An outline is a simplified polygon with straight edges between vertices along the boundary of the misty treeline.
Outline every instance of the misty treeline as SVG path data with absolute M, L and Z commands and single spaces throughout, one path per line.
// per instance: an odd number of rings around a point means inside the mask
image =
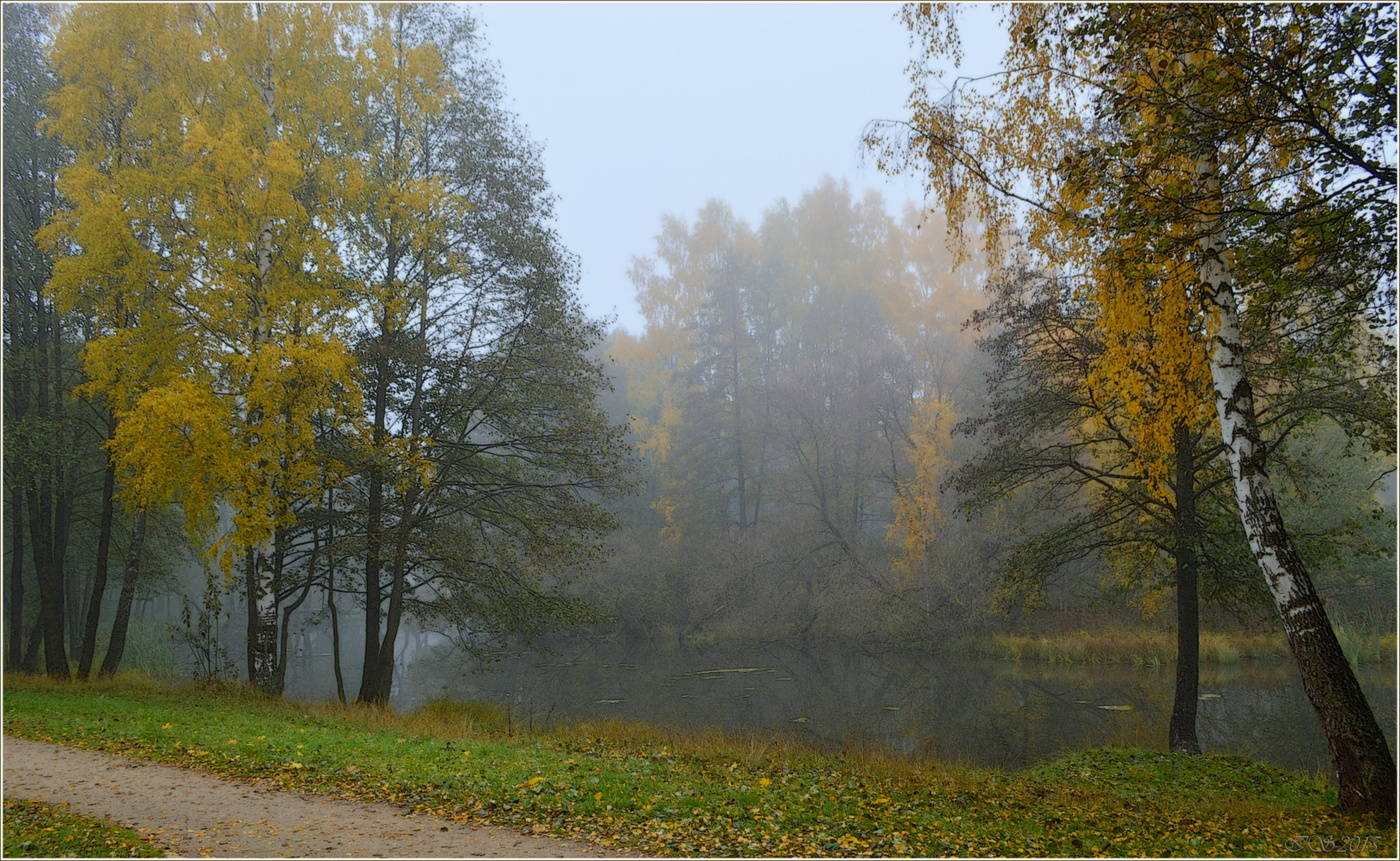
M 312 616 L 330 626 L 339 692 L 372 703 L 389 698 L 399 635 L 410 617 L 472 645 L 497 634 L 587 617 L 587 607 L 560 591 L 561 578 L 596 558 L 614 519 L 601 503 L 627 485 L 622 431 L 597 405 L 605 370 L 589 356 L 604 332 L 583 315 L 574 292 L 576 265 L 551 228 L 551 202 L 537 150 L 502 104 L 502 87 L 466 12 L 444 6 L 253 5 L 5 6 L 5 484 L 7 664 L 61 676 L 119 669 L 136 601 L 179 587 L 195 596 L 176 626 L 208 674 L 238 673 L 269 692 L 283 689 L 294 630 Z M 343 654 L 340 605 L 349 609 L 360 654 Z M 227 618 L 245 618 L 244 630 L 230 636 Z
M 1183 437 L 1170 492 L 1137 458 L 1125 401 L 1091 384 L 1092 367 L 1104 351 L 1085 303 L 1052 278 L 1021 267 L 993 276 L 979 258 L 956 263 L 942 219 L 911 209 L 896 219 L 878 194 L 856 199 L 842 182 L 824 180 L 793 203 L 777 202 L 754 227 L 714 200 L 689 219 L 665 218 L 652 254 L 636 260 L 631 276 L 646 323 L 641 335 L 615 331 L 607 344 L 616 384 L 607 405 L 614 416 L 630 416 L 630 439 L 641 460 L 642 489 L 621 504 L 613 555 L 592 578 L 623 636 L 666 642 L 834 637 L 927 648 L 966 647 L 966 638 L 1009 629 L 1070 632 L 1088 626 L 1171 625 L 1185 555 L 1190 601 L 1199 593 L 1217 628 L 1265 622 L 1270 608 L 1231 498 L 1223 446 L 1204 422 Z M 1390 351 L 1378 339 L 1357 364 L 1278 381 L 1262 399 L 1261 415 L 1277 449 L 1284 504 L 1308 560 L 1323 570 L 1326 594 L 1342 619 L 1380 631 L 1392 625 L 1394 505 L 1385 488 L 1392 460 L 1384 453 L 1393 418 Z M 1288 365 L 1273 319 L 1259 316 L 1249 345 L 1282 372 Z
M 947 432 L 980 403 L 982 361 L 963 322 L 982 300 L 978 267 L 951 268 L 939 225 L 920 226 L 917 211 L 895 220 L 877 195 L 856 201 L 844 185 L 827 180 L 794 204 L 778 203 L 753 227 L 714 200 L 691 220 L 665 219 L 653 255 L 637 260 L 631 274 L 647 327 L 640 335 L 615 332 L 609 345 L 617 378 L 615 411 L 632 415 L 631 438 L 643 462 L 644 485 L 625 510 L 614 557 L 600 575 L 623 629 L 629 635 L 673 637 L 837 635 L 926 637 L 931 620 L 965 614 L 986 603 L 988 526 L 948 517 L 935 541 L 926 532 L 937 514 L 939 474 L 915 486 L 915 448 L 928 463 L 945 464 L 968 449 Z M 908 534 L 895 535 L 898 510 Z M 933 566 L 951 576 L 926 577 Z
M 923 532 L 938 500 L 913 484 L 913 453 L 940 463 L 958 455 L 946 430 L 978 404 L 980 362 L 971 333 L 960 327 L 981 297 L 976 267 L 950 268 L 938 226 L 919 230 L 916 212 L 893 220 L 877 195 L 855 201 L 844 186 L 828 180 L 791 205 L 778 203 L 753 228 L 715 200 L 689 221 L 665 219 L 654 255 L 636 260 L 631 276 L 647 326 L 641 335 L 615 332 L 608 346 L 616 366 L 618 407 L 632 416 L 631 439 L 644 464 L 644 487 L 626 506 L 614 557 L 600 574 L 624 630 L 631 635 L 685 638 L 698 634 L 765 637 L 915 633 L 935 614 L 964 613 L 981 602 L 982 525 L 948 519 L 948 533 L 933 543 Z M 928 578 L 921 564 L 892 571 L 902 539 L 892 535 L 898 511 L 908 511 L 910 553 L 953 576 Z

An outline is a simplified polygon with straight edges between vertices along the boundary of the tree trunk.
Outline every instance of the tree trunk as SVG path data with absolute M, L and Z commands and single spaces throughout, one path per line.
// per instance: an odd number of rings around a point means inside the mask
M 61 485 L 56 459 L 51 456 L 40 467 L 39 474 L 30 480 L 27 490 L 31 546 L 39 592 L 46 674 L 56 678 L 68 678 L 69 672 L 65 642 L 64 614 L 65 610 L 63 573 L 57 551 L 62 514 L 57 503 Z M 57 338 L 54 315 L 41 307 L 36 342 L 36 406 L 39 417 L 52 420 L 56 413 L 51 409 L 52 400 L 59 396 L 51 387 L 50 349 L 57 349 L 52 342 Z
M 1392 813 L 1396 811 L 1396 771 L 1391 751 L 1349 663 L 1345 657 L 1301 557 L 1286 532 L 1267 471 L 1267 459 L 1256 416 L 1252 390 L 1245 372 L 1238 306 L 1230 271 L 1223 227 L 1217 218 L 1207 215 L 1198 244 L 1198 276 L 1217 319 L 1210 364 L 1221 436 L 1227 446 L 1234 490 L 1244 530 L 1280 616 L 1287 639 L 1300 670 L 1305 691 L 1318 716 L 1332 759 L 1338 785 L 1340 809 L 1351 811 L 1369 810 Z M 1204 201 L 1219 203 L 1218 166 L 1212 157 L 1199 162 L 1197 169 Z
M 316 579 L 315 572 L 320 550 L 319 527 L 313 527 L 312 549 L 307 564 L 306 576 L 300 594 L 292 603 L 283 608 L 279 638 L 279 643 L 275 677 L 275 686 L 279 696 L 285 688 L 285 679 L 287 667 L 289 662 L 288 645 L 291 618 L 297 609 L 305 602 Z M 279 551 L 279 559 L 284 555 L 284 551 Z M 280 560 L 279 568 L 283 567 Z
M 115 675 L 122 660 L 136 588 L 139 581 L 147 526 L 147 512 L 142 508 L 135 516 L 130 544 L 128 548 L 122 582 L 111 630 L 108 649 L 99 672 L 99 676 L 108 677 Z
M 383 640 L 378 650 L 378 660 L 373 697 L 364 701 L 387 705 L 392 689 L 397 635 L 401 625 L 404 598 L 406 589 L 408 540 L 413 521 L 413 509 L 417 503 L 418 494 L 416 486 L 410 490 L 404 499 L 403 509 L 398 526 L 391 569 L 391 587 Z
M 41 614 L 31 628 L 25 644 L 21 667 L 24 672 L 33 674 L 39 672 L 39 660 L 40 650 L 43 640 L 43 619 Z
M 365 608 L 363 670 L 357 700 L 361 702 L 375 702 L 378 685 L 381 597 L 383 480 L 381 471 L 377 464 L 370 468 L 368 480 L 365 577 Z M 373 436 L 376 454 L 384 450 L 387 391 L 383 378 L 388 369 L 381 367 L 374 391 L 374 419 Z
M 758 524 L 762 503 L 762 495 L 766 480 L 766 454 L 771 427 L 771 393 L 768 382 L 771 377 L 771 363 L 765 361 L 763 372 L 763 389 L 764 413 L 759 433 L 759 451 L 752 494 L 753 500 L 753 513 L 749 522 L 754 526 Z
M 56 566 L 52 554 L 52 530 L 39 528 L 40 535 L 32 535 L 40 599 L 40 614 L 43 624 L 44 667 L 47 674 L 55 678 L 69 678 L 69 668 L 66 649 L 64 583 L 62 570 Z M 41 503 L 39 507 L 40 518 L 50 514 L 49 507 Z M 31 532 L 35 531 L 34 521 L 39 518 L 31 518 Z
M 258 548 L 248 551 L 245 567 L 248 622 L 247 665 L 249 682 L 264 692 L 275 696 L 280 693 L 277 686 L 278 621 L 277 616 L 277 598 L 273 584 L 275 564 L 269 541 L 264 541 Z
M 73 440 L 70 436 L 73 423 L 67 415 L 66 399 L 73 389 L 65 383 L 63 372 L 63 340 L 61 319 L 55 307 L 49 304 L 52 387 L 52 427 L 68 439 L 54 441 L 52 457 L 53 522 L 49 555 L 61 613 L 71 612 L 74 616 L 64 618 L 64 652 L 61 664 L 62 676 L 69 677 L 68 655 L 76 648 L 76 629 L 80 618 L 78 600 L 83 590 L 70 587 L 65 564 L 73 517 L 73 502 L 76 496 L 75 470 L 66 465 L 62 449 Z
M 335 599 L 335 575 L 333 563 L 328 566 L 328 579 L 327 600 L 331 626 L 333 667 L 338 700 L 343 704 L 347 701 L 346 693 L 341 664 L 341 644 L 337 605 Z
M 1199 691 L 1199 607 L 1196 541 L 1195 469 L 1192 454 L 1192 433 L 1184 424 L 1176 428 L 1175 511 L 1176 529 L 1174 552 L 1176 573 L 1177 647 L 1174 703 L 1169 724 L 1169 750 L 1194 754 L 1201 752 L 1197 734 L 1197 711 Z
M 5 595 L 8 610 L 9 640 L 6 667 L 13 670 L 23 667 L 24 645 L 23 605 L 24 589 L 23 578 L 24 542 L 23 495 L 16 486 L 11 492 L 9 505 L 6 514 L 12 523 L 11 558 L 9 585 Z
M 254 678 L 254 667 L 256 663 L 257 618 L 255 609 L 257 597 L 255 593 L 256 585 L 255 560 L 253 550 L 246 550 L 243 556 L 243 595 L 245 607 L 245 669 L 251 682 Z
M 384 493 L 383 472 L 379 457 L 385 450 L 387 435 L 388 375 L 390 371 L 386 352 L 389 348 L 390 322 L 388 314 L 385 310 L 379 319 L 379 336 L 375 345 L 372 440 L 375 458 L 368 473 L 366 524 L 364 654 L 361 680 L 357 702 L 379 702 L 378 693 L 380 686 L 380 616 L 383 600 L 380 580 L 383 564 L 383 515 Z M 387 244 L 386 283 L 392 284 L 397 276 L 400 253 L 391 233 Z M 400 143 L 395 139 L 396 152 Z
M 409 537 L 415 525 L 414 512 L 419 499 L 420 487 L 415 483 L 403 496 L 397 525 L 393 559 L 391 563 L 391 589 L 383 639 L 378 648 L 377 660 L 369 698 L 361 695 L 363 701 L 387 705 L 391 695 L 395 663 L 397 635 L 401 624 L 408 566 L 407 560 Z M 416 440 L 421 429 L 421 402 L 425 378 L 425 366 L 421 357 L 415 366 L 413 394 L 407 410 L 409 422 L 410 455 L 417 453 Z M 422 291 L 419 297 L 418 322 L 419 326 L 418 339 L 426 354 L 426 334 L 428 326 L 428 285 L 425 280 L 420 286 Z M 390 273 L 397 270 L 397 256 L 390 255 Z
M 91 570 L 84 573 L 72 574 L 64 567 L 65 575 L 65 629 L 67 633 L 66 647 L 71 660 L 77 661 L 81 650 L 84 627 L 93 579 Z
M 78 674 L 79 678 L 85 679 L 90 675 L 100 620 L 103 597 L 106 589 L 113 518 L 115 482 L 115 466 L 109 454 L 104 475 L 98 538 L 93 584 L 90 592 L 80 651 Z M 116 424 L 109 422 L 109 441 Z
M 278 533 L 274 533 L 247 550 L 244 568 L 247 623 L 246 657 L 249 682 L 266 693 L 278 695 L 277 661 L 278 653 L 278 581 L 280 577 L 280 542 Z M 277 248 L 275 239 L 276 219 L 267 214 L 259 226 L 256 240 L 255 285 L 249 316 L 252 324 L 252 351 L 258 351 L 270 336 L 270 328 L 263 326 L 264 298 L 269 294 Z M 266 113 L 263 135 L 264 152 L 270 150 L 276 141 L 279 121 L 276 106 L 275 72 L 271 63 L 271 31 L 264 31 L 269 53 L 262 66 L 259 91 Z M 253 470 L 259 481 L 268 482 L 273 465 L 272 457 L 262 455 Z M 266 416 L 260 407 L 249 407 L 246 419 L 249 428 L 261 429 Z M 255 438 L 261 443 L 261 431 L 254 431 Z M 266 26 L 259 11 L 259 26 Z
M 334 489 L 328 487 L 327 494 L 328 528 L 327 545 L 327 603 L 331 626 L 333 667 L 338 700 L 343 704 L 347 701 L 341 663 L 341 645 L 337 603 L 335 597 L 336 562 L 335 551 L 335 522 Z
M 738 525 L 741 530 L 747 528 L 747 501 L 746 474 L 743 446 L 743 428 L 740 355 L 740 345 L 741 329 L 740 324 L 741 306 L 737 283 L 729 288 L 733 306 L 730 309 L 730 350 L 731 354 L 730 381 L 733 400 L 734 466 L 737 485 L 738 507 Z
M 379 316 L 377 338 L 373 341 L 374 357 L 373 415 L 372 438 L 374 459 L 368 473 L 366 525 L 364 650 L 361 681 L 357 702 L 377 702 L 377 692 L 381 686 L 378 669 L 381 665 L 380 646 L 381 576 L 383 548 L 382 523 L 384 498 L 382 457 L 387 436 L 387 420 L 390 335 L 394 334 L 388 309 L 384 307 Z M 401 259 L 407 248 L 396 239 L 395 223 L 391 212 L 386 224 L 384 286 L 396 287 Z M 389 144 L 394 166 L 402 165 L 403 131 L 400 115 L 395 111 L 390 114 L 392 134 Z M 403 14 L 400 9 L 395 18 L 396 34 L 402 35 Z M 396 39 L 396 49 L 402 51 L 402 43 Z
M 274 674 L 274 691 L 279 697 L 285 688 L 285 681 L 287 666 L 289 662 L 288 643 L 291 617 L 304 601 L 310 590 L 310 581 L 308 581 L 298 598 L 290 604 L 282 608 L 282 617 L 278 637 L 278 648 Z

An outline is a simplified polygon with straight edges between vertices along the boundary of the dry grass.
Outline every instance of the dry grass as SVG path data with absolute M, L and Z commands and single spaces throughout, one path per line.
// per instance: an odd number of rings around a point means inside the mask
M 620 750 L 664 749 L 675 755 L 737 762 L 750 769 L 781 762 L 829 760 L 834 752 L 791 735 L 770 732 L 726 732 L 715 728 L 690 729 L 609 718 L 528 728 L 510 720 L 506 708 L 492 702 L 436 700 L 403 714 L 384 707 L 355 704 L 326 703 L 295 706 L 299 711 L 344 720 L 370 729 L 412 734 L 447 740 L 549 740 L 565 743 L 601 744 Z M 870 774 L 893 778 L 936 771 L 944 778 L 956 779 L 969 769 L 931 758 L 894 753 L 874 742 L 850 741 L 840 750 L 839 757 Z M 242 695 L 264 698 L 261 694 L 240 686 Z
M 969 644 L 970 650 L 980 655 L 1008 660 L 1071 664 L 1158 666 L 1174 662 L 1176 651 L 1175 632 L 1127 628 L 1112 628 L 1045 635 L 995 635 L 990 639 Z M 1248 660 L 1285 660 L 1291 656 L 1282 632 L 1252 633 L 1202 632 L 1200 636 L 1200 659 L 1203 664 L 1229 665 Z M 1339 625 L 1335 628 L 1343 650 L 1354 665 L 1395 661 L 1397 635 L 1363 632 Z
M 407 732 L 444 739 L 479 738 L 484 736 L 505 737 L 511 733 L 506 709 L 499 705 L 487 702 L 435 700 L 405 714 L 397 713 L 386 707 L 352 703 L 348 704 L 326 703 L 301 706 L 307 711 L 349 721 L 375 729 Z

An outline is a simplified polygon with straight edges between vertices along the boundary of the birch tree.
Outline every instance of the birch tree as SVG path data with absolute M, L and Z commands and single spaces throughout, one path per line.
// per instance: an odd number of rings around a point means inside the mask
M 1353 359 L 1375 340 L 1373 326 L 1394 320 L 1394 8 L 1382 6 L 1145 6 L 1006 7 L 1010 47 L 995 81 L 981 88 L 960 80 L 941 93 L 931 89 L 935 63 L 962 58 L 953 9 L 913 4 L 902 13 L 921 51 L 909 122 L 882 124 L 870 137 L 885 168 L 921 170 L 956 224 L 972 217 L 987 226 L 987 249 L 1002 255 L 1015 236 L 1044 261 L 1079 273 L 1081 294 L 1095 304 L 1106 348 L 1098 367 L 1101 376 L 1132 392 L 1134 357 L 1150 342 L 1153 356 L 1178 364 L 1185 381 L 1208 374 L 1212 398 L 1191 398 L 1189 386 L 1142 415 L 1134 428 L 1143 467 L 1165 475 L 1171 426 L 1212 407 L 1228 456 L 1239 517 L 1330 745 L 1343 809 L 1395 809 L 1394 760 L 1337 641 L 1314 585 L 1278 514 L 1245 335 L 1252 308 L 1287 307 L 1292 311 L 1287 340 L 1325 346 L 1314 357 L 1336 363 Z M 1147 284 L 1161 285 L 1157 298 L 1148 302 Z
M 131 508 L 182 503 L 192 532 L 208 541 L 229 572 L 240 558 L 249 609 L 247 670 L 253 683 L 275 690 L 280 533 L 290 522 L 295 501 L 318 489 L 310 417 L 353 398 L 337 257 L 327 231 L 333 223 L 332 189 L 355 185 L 355 171 L 336 138 L 349 111 L 347 63 L 338 46 L 338 20 L 352 12 L 320 6 L 83 6 L 69 11 L 56 40 L 53 59 L 64 83 L 54 98 L 53 130 L 75 154 L 59 181 L 66 204 L 42 235 L 58 258 L 48 289 L 64 306 L 96 309 L 106 325 L 83 354 L 90 387 L 110 402 L 117 425 L 110 444 Z M 221 509 L 232 511 L 231 528 L 215 537 Z

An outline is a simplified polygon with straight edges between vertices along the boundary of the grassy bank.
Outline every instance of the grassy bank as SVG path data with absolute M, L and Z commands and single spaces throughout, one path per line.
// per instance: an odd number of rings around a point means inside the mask
M 165 857 L 165 850 L 133 831 L 108 820 L 76 814 L 66 810 L 64 805 L 23 799 L 5 798 L 3 812 L 4 820 L 3 857 Z
M 1190 757 L 1139 751 L 1102 750 L 1071 755 L 1023 773 L 965 768 L 864 754 L 828 755 L 776 741 L 675 733 L 638 725 L 588 724 L 531 736 L 507 733 L 495 708 L 438 703 L 407 716 L 343 706 L 303 706 L 261 697 L 240 689 L 173 688 L 138 682 L 79 685 L 26 677 L 6 678 L 6 733 L 154 759 L 223 774 L 263 778 L 290 789 L 385 801 L 414 810 L 500 824 L 662 855 L 893 856 L 958 855 L 1393 855 L 1395 848 L 1394 820 L 1336 815 L 1331 789 L 1316 780 L 1233 757 Z
M 1079 664 L 1158 666 L 1174 661 L 1176 652 L 1175 632 L 1127 628 L 1111 628 L 1098 630 L 1038 635 L 1024 634 L 997 634 L 988 639 L 965 641 L 962 649 L 981 656 L 1013 661 Z M 1206 665 L 1229 665 L 1258 660 L 1286 660 L 1292 658 L 1282 633 L 1225 633 L 1203 632 L 1200 637 L 1200 661 Z M 1377 633 L 1337 627 L 1337 636 L 1352 666 L 1394 664 L 1398 638 L 1394 633 Z

